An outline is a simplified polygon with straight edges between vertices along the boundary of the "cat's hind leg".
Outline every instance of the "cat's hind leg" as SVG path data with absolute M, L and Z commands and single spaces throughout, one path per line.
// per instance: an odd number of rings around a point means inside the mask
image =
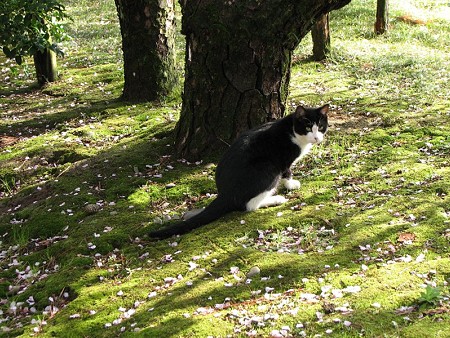
M 263 192 L 251 199 L 247 202 L 246 207 L 247 211 L 253 211 L 258 209 L 262 207 L 273 206 L 282 204 L 286 202 L 287 200 L 286 198 L 280 195 L 273 195 L 275 191 L 275 189 L 272 190 Z

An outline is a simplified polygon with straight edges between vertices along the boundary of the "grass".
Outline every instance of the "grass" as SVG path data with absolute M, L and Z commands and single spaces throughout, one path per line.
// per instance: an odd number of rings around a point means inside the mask
M 40 91 L 35 89 L 31 63 L 20 67 L 2 58 L 0 90 L 0 235 L 0 319 L 2 336 L 110 337 L 115 336 L 175 337 L 316 336 L 345 337 L 448 337 L 450 262 L 449 248 L 450 232 L 450 138 L 449 37 L 448 4 L 442 1 L 407 1 L 390 5 L 391 30 L 384 37 L 372 34 L 376 1 L 354 0 L 350 5 L 331 14 L 332 50 L 329 61 L 322 63 L 309 62 L 312 46 L 308 35 L 295 52 L 289 100 L 294 105 L 302 102 L 311 106 L 326 102 L 332 103 L 331 124 L 325 143 L 318 147 L 294 170 L 303 188 L 286 194 L 290 201 L 285 205 L 249 213 L 235 213 L 184 236 L 160 242 L 150 242 L 145 233 L 186 210 L 207 205 L 214 191 L 214 157 L 195 164 L 177 160 L 172 155 L 172 133 L 181 103 L 179 96 L 160 103 L 128 104 L 119 100 L 123 83 L 120 36 L 113 2 L 66 1 L 67 9 L 74 19 L 67 27 L 73 39 L 65 44 L 66 57 L 59 60 L 61 80 Z M 420 19 L 427 24 L 412 24 L 399 19 L 404 16 Z M 246 274 L 257 266 L 261 272 L 248 278 Z

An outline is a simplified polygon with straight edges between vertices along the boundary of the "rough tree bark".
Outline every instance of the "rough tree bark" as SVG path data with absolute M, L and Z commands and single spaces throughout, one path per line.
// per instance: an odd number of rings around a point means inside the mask
M 42 52 L 38 51 L 33 55 L 35 68 L 37 79 L 39 86 L 42 86 L 49 82 L 54 82 L 57 78 L 57 68 L 56 53 L 49 49 L 46 49 Z
M 283 116 L 288 92 L 292 51 L 311 28 L 315 20 L 332 10 L 339 8 L 350 2 L 350 0 L 275 0 L 268 1 L 246 0 L 217 1 L 213 0 L 180 0 L 183 13 L 182 33 L 186 36 L 186 48 L 185 81 L 182 110 L 176 131 L 176 149 L 179 156 L 189 159 L 198 159 L 211 150 L 218 150 L 234 140 L 239 133 L 261 123 Z
M 383 34 L 387 31 L 389 27 L 388 18 L 388 5 L 389 1 L 387 0 L 377 0 L 376 22 L 375 23 L 375 33 L 378 34 Z
M 124 58 L 124 82 L 123 99 L 131 101 L 149 101 L 156 100 L 170 93 L 177 81 L 175 61 L 175 20 L 173 0 L 115 0 L 117 10 L 120 23 L 122 39 L 122 46 Z
M 329 17 L 329 13 L 323 15 L 316 21 L 311 30 L 312 37 L 313 43 L 313 59 L 316 61 L 322 61 L 326 58 L 330 51 L 330 40 Z

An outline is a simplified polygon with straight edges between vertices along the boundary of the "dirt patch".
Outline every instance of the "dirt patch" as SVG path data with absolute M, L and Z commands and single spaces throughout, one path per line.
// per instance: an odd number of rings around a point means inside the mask
M 19 138 L 11 136 L 4 135 L 0 135 L 0 149 L 6 147 L 13 145 L 19 141 Z
M 379 117 L 372 116 L 368 116 L 364 114 L 360 113 L 350 114 L 342 112 L 335 112 L 331 111 L 328 115 L 329 119 L 329 124 L 335 128 L 339 130 L 346 130 L 350 132 L 360 131 L 368 128 L 381 125 L 383 123 Z

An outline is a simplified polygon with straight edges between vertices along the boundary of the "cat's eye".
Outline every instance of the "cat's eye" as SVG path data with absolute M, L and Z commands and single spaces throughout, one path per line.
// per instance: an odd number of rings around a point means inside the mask
M 320 123 L 319 124 L 319 131 L 323 133 L 326 129 L 326 124 L 322 122 Z
M 307 132 L 311 132 L 312 131 L 312 127 L 308 126 L 306 126 L 305 129 Z

